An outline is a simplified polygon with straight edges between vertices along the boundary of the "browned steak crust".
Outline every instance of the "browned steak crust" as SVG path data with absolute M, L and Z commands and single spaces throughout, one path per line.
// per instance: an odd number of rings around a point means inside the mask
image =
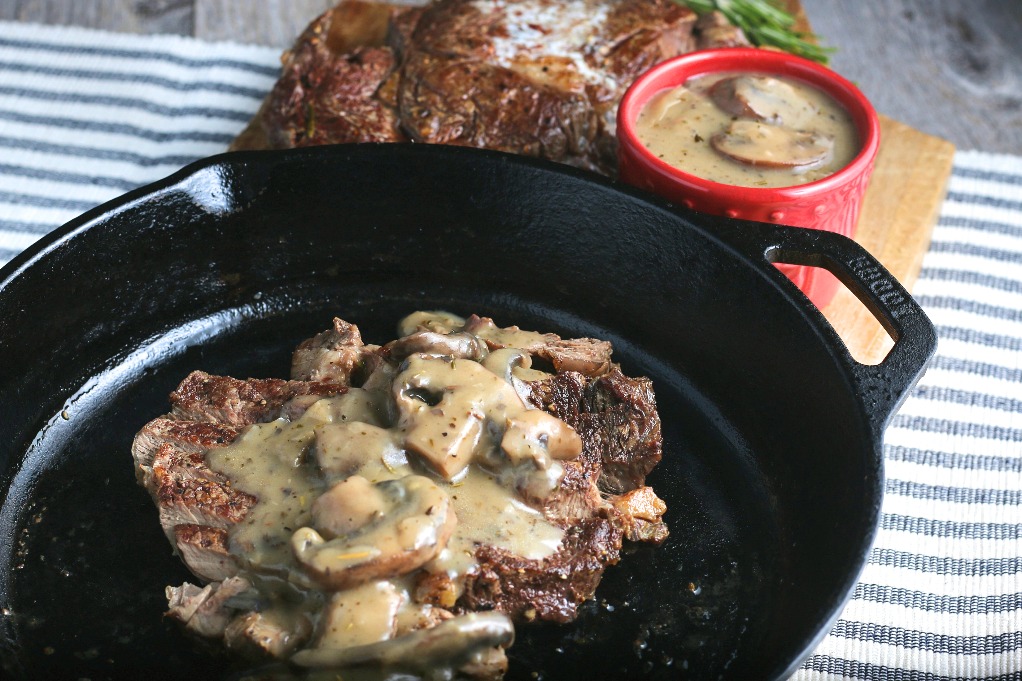
M 174 527 L 174 543 L 182 559 L 195 575 L 208 582 L 225 580 L 237 573 L 238 567 L 236 560 L 229 552 L 227 530 L 196 524 L 181 524 Z
M 590 517 L 579 521 L 567 529 L 560 549 L 553 556 L 540 560 L 525 559 L 493 546 L 481 546 L 476 554 L 480 567 L 469 576 L 465 592 L 458 601 L 458 608 L 466 610 L 500 610 L 519 620 L 537 619 L 567 623 L 575 618 L 580 604 L 592 597 L 607 566 L 618 562 L 623 532 L 606 518 Z
M 298 396 L 311 395 L 325 396 L 341 394 L 346 391 L 346 387 L 327 383 L 305 381 L 290 381 L 279 379 L 254 379 L 242 380 L 229 377 L 213 376 L 201 371 L 194 371 L 169 395 L 172 406 L 171 416 L 175 419 L 215 423 L 223 425 L 242 427 L 253 423 L 271 420 L 278 417 L 284 404 Z
M 209 468 L 204 457 L 207 450 L 231 444 L 244 426 L 276 418 L 283 413 L 296 414 L 309 405 L 299 398 L 341 394 L 348 388 L 333 383 L 271 379 L 242 380 L 195 371 L 188 375 L 170 395 L 172 413 L 150 421 L 136 435 L 132 447 L 138 481 L 148 490 L 159 510 L 161 525 L 182 558 L 195 574 L 206 580 L 222 580 L 236 569 L 234 561 L 226 559 L 226 529 L 241 521 L 257 500 L 251 495 L 235 489 L 227 478 Z
M 583 478 L 597 485 L 602 493 L 621 494 L 642 485 L 645 478 L 662 459 L 662 441 L 659 418 L 651 382 L 647 378 L 627 378 L 616 367 L 601 376 L 588 378 L 576 372 L 562 372 L 550 380 L 530 384 L 530 401 L 566 422 L 578 431 L 583 441 L 583 452 L 578 460 L 580 471 L 570 480 L 573 487 Z
M 206 422 L 185 421 L 160 417 L 146 424 L 135 436 L 132 449 L 139 472 L 143 473 L 150 469 L 154 457 L 162 444 L 173 444 L 180 452 L 192 452 L 201 454 L 213 447 L 224 446 L 233 441 L 239 432 L 238 428 L 218 423 Z
M 315 19 L 283 58 L 282 75 L 248 130 L 236 142 L 233 148 L 285 148 L 330 143 L 411 141 L 483 147 L 546 158 L 614 175 L 616 166 L 615 112 L 624 91 L 637 75 L 661 61 L 693 49 L 694 12 L 670 0 L 578 0 L 564 13 L 565 0 L 436 0 L 421 10 L 347 0 Z M 387 31 L 378 28 L 383 12 L 389 12 Z
M 228 480 L 207 467 L 202 455 L 180 453 L 168 444 L 164 444 L 154 459 L 151 477 L 147 486 L 161 512 L 161 523 L 168 534 L 172 534 L 178 524 L 197 524 L 217 528 L 226 528 L 240 521 L 256 501 L 255 497 L 234 489 Z

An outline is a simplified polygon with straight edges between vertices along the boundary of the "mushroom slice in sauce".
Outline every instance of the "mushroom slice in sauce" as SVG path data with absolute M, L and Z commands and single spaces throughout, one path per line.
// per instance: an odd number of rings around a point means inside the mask
M 527 410 L 508 420 L 506 429 L 500 446 L 513 466 L 526 461 L 532 461 L 537 469 L 545 469 L 549 464 L 550 459 L 574 459 L 582 452 L 582 440 L 575 430 L 559 419 L 551 419 L 549 414 L 538 410 Z
M 483 366 L 497 376 L 501 377 L 509 384 L 513 385 L 514 369 L 519 368 L 530 369 L 532 364 L 531 355 L 519 348 L 499 348 L 480 361 Z
M 422 355 L 409 357 L 394 384 L 394 395 L 400 415 L 400 424 L 405 433 L 405 448 L 418 454 L 446 480 L 454 481 L 462 476 L 478 452 L 483 460 L 495 450 L 496 438 L 503 438 L 510 423 L 517 429 L 508 441 L 513 450 L 503 452 L 513 461 L 526 444 L 534 445 L 527 456 L 537 462 L 536 471 L 557 471 L 556 480 L 546 480 L 545 486 L 556 487 L 564 471 L 551 464 L 550 444 L 557 448 L 557 458 L 572 458 L 581 452 L 581 441 L 571 427 L 548 413 L 528 407 L 511 384 L 477 362 L 444 359 Z
M 733 160 L 749 165 L 773 168 L 811 168 L 827 162 L 833 153 L 833 139 L 826 135 L 766 124 L 754 121 L 739 120 L 731 123 L 726 132 L 715 135 L 710 141 L 714 149 Z
M 709 93 L 716 105 L 726 112 L 734 116 L 751 118 L 773 125 L 786 125 L 790 127 L 801 127 L 819 113 L 819 109 L 802 96 L 789 84 L 772 77 L 744 75 L 723 79 L 717 82 L 710 88 Z
M 469 333 L 459 332 L 454 332 L 446 334 L 429 331 L 419 331 L 386 344 L 383 349 L 388 352 L 391 359 L 400 360 L 417 353 L 440 356 L 447 356 L 460 359 L 480 360 L 487 355 L 488 351 L 487 345 L 477 337 Z
M 552 374 L 532 368 L 532 358 L 528 353 L 519 348 L 501 348 L 493 351 L 479 363 L 488 370 L 501 377 L 514 388 L 524 403 L 528 400 L 530 391 L 526 384 L 532 382 L 546 380 L 552 377 Z
M 560 340 L 559 335 L 535 332 L 520 329 L 516 324 L 506 327 L 499 327 L 489 318 L 473 315 L 465 320 L 464 330 L 483 340 L 493 349 L 504 347 L 511 347 L 520 348 L 530 352 L 550 342 Z
M 317 524 L 322 532 L 310 527 L 302 527 L 291 536 L 291 547 L 296 559 L 314 583 L 328 590 L 347 589 L 367 581 L 405 574 L 418 568 L 434 558 L 444 549 L 458 523 L 448 495 L 425 476 L 410 475 L 397 480 L 387 480 L 374 485 L 363 478 L 361 483 L 355 475 L 331 489 L 347 485 L 350 489 L 359 488 L 360 494 L 344 494 L 347 488 L 334 496 L 328 490 L 329 499 L 321 504 Z M 326 518 L 329 513 L 336 514 L 336 521 L 328 523 Z M 346 532 L 327 539 L 339 529 Z
M 374 665 L 417 672 L 430 672 L 437 675 L 429 678 L 445 678 L 436 673 L 439 667 L 454 670 L 480 652 L 495 647 L 507 647 L 513 642 L 514 632 L 513 625 L 507 616 L 496 612 L 462 614 L 429 628 L 419 630 L 382 642 L 343 648 L 319 648 L 303 650 L 293 655 L 292 662 L 302 667 L 327 669 Z
M 466 319 L 445 311 L 416 311 L 403 318 L 398 325 L 398 334 L 403 337 L 410 335 L 418 331 L 430 331 L 445 334 L 460 330 L 465 326 Z

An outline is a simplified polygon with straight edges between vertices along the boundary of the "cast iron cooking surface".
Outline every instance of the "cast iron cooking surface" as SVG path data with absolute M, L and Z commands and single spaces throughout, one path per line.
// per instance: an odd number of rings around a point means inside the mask
M 71 432 L 46 445 L 48 462 L 19 525 L 11 588 L 21 658 L 33 678 L 58 678 L 73 666 L 76 674 L 94 679 L 141 677 L 156 660 L 166 660 L 174 678 L 218 678 L 233 668 L 225 656 L 216 658 L 184 638 L 172 623 L 163 621 L 165 585 L 195 580 L 171 552 L 148 494 L 135 483 L 129 453 L 132 435 L 146 420 L 167 410 L 166 395 L 190 369 L 198 367 L 236 376 L 287 376 L 290 352 L 299 340 L 326 327 L 334 312 L 363 323 L 367 341 L 391 339 L 395 320 L 424 302 L 429 309 L 455 307 L 454 301 L 478 300 L 460 312 L 478 310 L 532 328 L 565 330 L 556 311 L 540 310 L 501 295 L 498 308 L 478 291 L 451 291 L 450 295 L 362 297 L 368 291 L 340 292 L 345 303 L 251 321 L 141 374 L 126 388 L 119 380 L 97 383 L 72 425 Z M 650 672 L 652 678 L 674 678 L 673 667 L 723 671 L 761 598 L 760 553 L 775 534 L 766 511 L 741 519 L 739 509 L 719 501 L 729 494 L 766 509 L 766 491 L 756 479 L 722 479 L 698 465 L 699 453 L 733 457 L 738 447 L 693 404 L 695 398 L 679 376 L 664 375 L 636 348 L 616 338 L 617 356 L 627 371 L 654 375 L 661 411 L 682 416 L 665 420 L 665 448 L 675 465 L 665 466 L 650 480 L 668 500 L 671 539 L 661 548 L 635 547 L 608 575 L 576 624 L 563 626 L 518 627 L 509 679 L 549 678 L 596 678 L 603 674 Z
M 236 154 L 212 160 L 74 222 L 54 242 L 14 261 L 0 279 L 0 350 L 13 360 L 0 369 L 0 405 L 15 418 L 0 427 L 7 494 L 0 512 L 2 657 L 7 674 L 29 679 L 236 678 L 242 669 L 216 649 L 189 640 L 164 617 L 164 587 L 193 579 L 167 544 L 148 494 L 135 482 L 130 453 L 131 436 L 148 420 L 168 411 L 167 394 L 193 368 L 240 377 L 287 377 L 293 346 L 328 326 L 334 314 L 359 325 L 368 343 L 389 340 L 398 318 L 418 308 L 491 315 L 499 324 L 611 340 L 625 373 L 652 377 L 664 428 L 664 460 L 648 480 L 667 503 L 671 538 L 661 547 L 629 546 L 572 625 L 518 626 L 508 679 L 681 678 L 779 678 L 790 672 L 825 632 L 851 591 L 874 533 L 880 494 L 879 432 L 932 353 L 932 336 L 913 340 L 889 380 L 879 371 L 857 369 L 816 311 L 769 265 L 733 249 L 706 230 L 706 223 L 727 233 L 738 222 L 682 216 L 657 202 L 579 172 L 475 150 L 362 146 L 280 154 Z M 773 227 L 769 237 L 796 254 L 807 243 Z M 77 273 L 62 298 L 46 282 Z M 833 253 L 849 246 L 824 242 Z

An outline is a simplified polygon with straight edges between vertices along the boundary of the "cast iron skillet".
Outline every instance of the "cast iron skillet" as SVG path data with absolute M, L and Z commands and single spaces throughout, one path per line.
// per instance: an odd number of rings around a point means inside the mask
M 784 679 L 824 635 L 849 596 L 874 536 L 882 494 L 881 432 L 935 349 L 934 329 L 908 294 L 875 260 L 850 240 L 816 232 L 695 215 L 586 173 L 498 153 L 429 146 L 360 146 L 214 157 L 84 214 L 14 260 L 0 272 L 0 464 L 5 497 L 0 511 L 2 658 L 7 675 L 26 678 L 229 678 L 238 671 L 229 659 L 195 645 L 162 618 L 164 586 L 190 579 L 163 536 L 149 495 L 135 483 L 129 448 L 135 430 L 167 409 L 166 394 L 193 368 L 242 377 L 286 376 L 292 347 L 340 316 L 359 325 L 369 342 L 391 338 L 396 320 L 413 309 L 440 309 L 493 316 L 498 323 L 611 340 L 625 372 L 653 377 L 664 427 L 665 458 L 650 480 L 669 505 L 670 540 L 661 548 L 631 547 L 573 625 L 519 627 L 509 679 L 683 678 Z M 815 308 L 768 262 L 772 260 L 826 266 L 868 305 L 898 342 L 878 367 L 857 364 Z

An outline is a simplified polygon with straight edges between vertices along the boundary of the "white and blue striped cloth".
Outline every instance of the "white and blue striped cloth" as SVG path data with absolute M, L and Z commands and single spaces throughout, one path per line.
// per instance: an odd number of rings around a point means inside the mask
M 945 204 L 914 293 L 937 327 L 940 339 L 937 357 L 886 433 L 887 485 L 881 531 L 860 584 L 837 625 L 795 679 L 1022 679 L 1022 158 L 959 151 Z M 190 161 L 223 151 L 254 113 L 277 75 L 279 50 L 166 36 L 135 36 L 0 22 L 0 265 L 64 221 L 131 188 L 164 177 Z

